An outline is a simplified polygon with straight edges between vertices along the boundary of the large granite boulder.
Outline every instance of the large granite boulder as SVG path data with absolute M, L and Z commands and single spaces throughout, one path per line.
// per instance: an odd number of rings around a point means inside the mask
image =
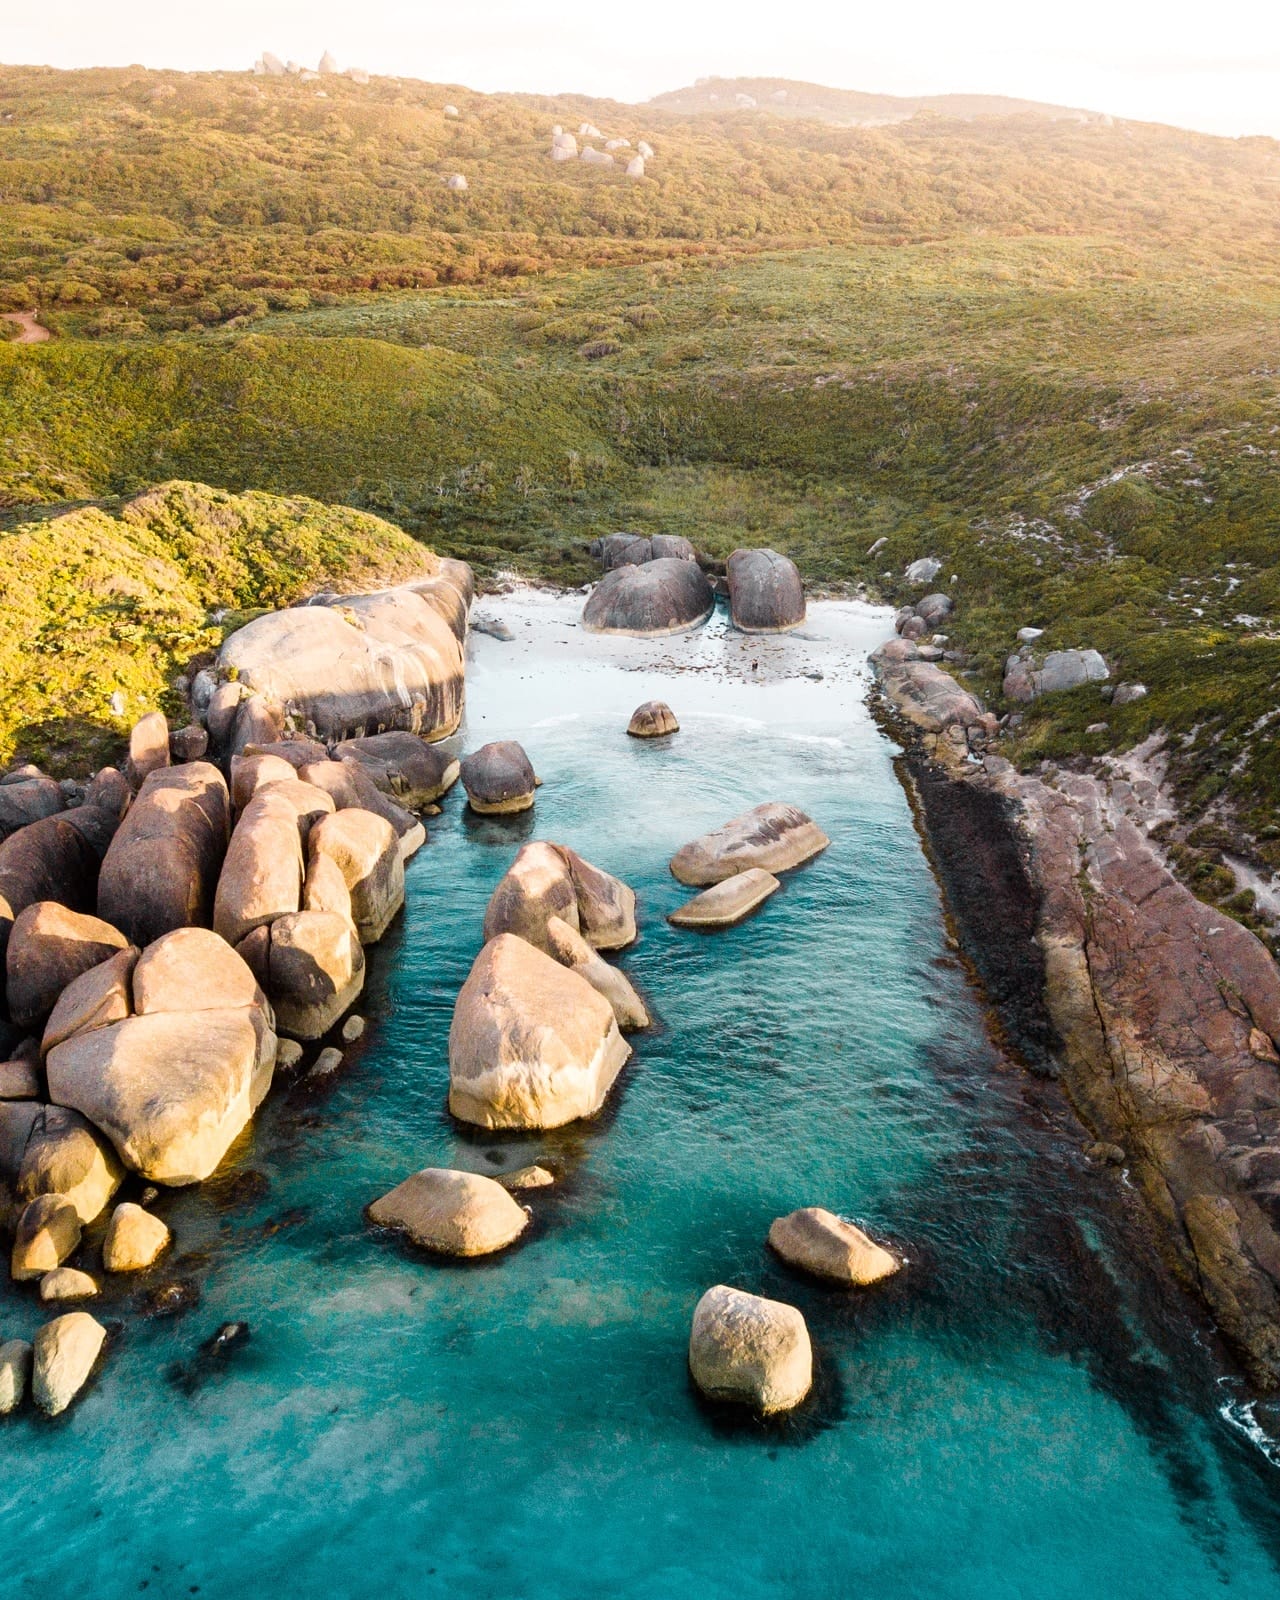
M 0 1101 L 0 1185 L 7 1187 L 16 1185 L 30 1137 L 41 1118 L 45 1108 L 35 1101 Z
M 455 756 L 415 734 L 404 731 L 390 731 L 385 733 L 339 742 L 331 753 L 339 762 L 355 762 L 378 788 L 409 809 L 418 810 L 440 798 L 459 778 L 460 764 Z
M 387 821 L 396 833 L 402 861 L 407 861 L 426 841 L 425 828 L 418 818 L 376 785 L 364 764 L 350 760 L 339 761 L 326 758 L 307 765 L 298 773 L 301 779 L 331 796 L 337 810 L 355 809 L 369 811 Z
M 551 954 L 547 933 L 548 920 L 553 917 L 560 918 L 575 931 L 579 928 L 578 902 L 573 882 L 564 856 L 555 845 L 535 840 L 523 846 L 510 867 L 495 889 L 486 908 L 483 930 L 486 943 L 503 933 L 515 934 Z
M 622 565 L 606 573 L 590 594 L 583 611 L 583 626 L 591 632 L 649 636 L 659 636 L 687 631 L 704 623 L 714 610 L 714 595 L 706 577 L 694 561 L 666 558 L 639 565 Z
M 135 944 L 143 947 L 175 928 L 209 922 L 216 884 L 229 837 L 229 793 L 220 772 L 208 762 L 196 762 L 151 772 L 111 841 L 98 878 L 98 913 Z
M 322 818 L 310 831 L 308 882 L 336 868 L 350 896 L 350 913 L 362 945 L 379 941 L 404 903 L 404 868 L 397 838 L 390 824 L 369 811 L 342 809 Z
M 788 1263 L 822 1279 L 846 1286 L 868 1286 L 895 1274 L 902 1265 L 891 1253 L 873 1241 L 860 1229 L 823 1208 L 813 1207 L 798 1210 L 774 1221 L 769 1230 L 768 1244 Z
M 324 602 L 286 609 L 257 618 L 225 640 L 218 662 L 224 673 L 234 669 L 240 683 L 282 707 L 286 718 L 332 742 L 398 727 L 436 739 L 454 732 L 462 716 L 464 687 L 464 649 L 467 601 L 462 576 L 451 569 L 435 578 L 365 595 L 322 597 Z
M 417 1245 L 432 1252 L 458 1257 L 474 1257 L 493 1253 L 511 1244 L 528 1227 L 529 1215 L 503 1187 L 487 1176 L 449 1169 L 429 1168 L 415 1173 L 368 1207 L 368 1217 L 374 1224 L 403 1232 Z
M 314 821 L 333 812 L 334 800 L 323 790 L 294 778 L 293 769 L 283 763 L 289 779 L 268 784 L 251 797 L 234 829 L 218 883 L 214 906 L 213 928 L 230 944 L 237 944 L 258 926 L 300 909 L 305 871 L 305 848 Z
M 62 812 L 65 806 L 65 798 L 57 781 L 40 774 L 29 776 L 14 774 L 0 782 L 0 840 L 35 822 Z
M 45 900 L 27 907 L 15 919 L 5 955 L 7 1001 L 12 1020 L 20 1027 L 31 1027 L 45 1020 L 67 984 L 129 945 L 122 933 L 98 917 L 74 911 L 56 901 Z
M 597 1113 L 630 1051 L 620 1034 L 610 1003 L 583 978 L 514 934 L 501 934 L 483 947 L 456 1001 L 449 1039 L 450 1109 L 460 1119 L 485 1127 L 554 1127 Z
M 5 952 L 14 920 L 27 907 L 39 901 L 54 900 L 76 911 L 94 911 L 100 864 L 118 820 L 106 809 L 87 805 L 31 824 L 0 843 L 0 953 Z
M 320 1039 L 351 1006 L 364 988 L 365 962 L 362 946 L 350 919 L 334 911 L 306 910 L 279 918 L 263 931 L 267 941 L 265 960 L 266 986 L 274 1008 L 279 1031 L 301 1040 Z
M 69 1312 L 52 1320 L 37 1331 L 34 1339 L 31 1387 L 34 1403 L 47 1415 L 57 1415 L 67 1409 L 89 1380 L 107 1337 L 106 1329 L 87 1312 Z
M 978 700 L 945 671 L 920 656 L 914 645 L 894 639 L 872 653 L 871 659 L 886 693 L 903 716 L 922 732 L 934 735 L 943 734 L 952 727 L 963 730 L 983 724 L 985 714 Z
M 121 1020 L 132 1013 L 132 976 L 139 952 L 131 948 L 120 952 L 74 980 L 62 993 L 49 1016 L 41 1043 L 42 1055 L 73 1034 Z
M 710 887 L 670 914 L 667 920 L 676 926 L 706 929 L 724 928 L 740 922 L 780 888 L 780 880 L 762 868 L 749 868 Z
M 682 883 L 694 886 L 713 885 L 755 866 L 773 874 L 796 867 L 827 848 L 831 841 L 811 819 L 796 807 L 780 803 L 765 803 L 681 848 L 671 860 L 670 871 Z
M 116 1273 L 139 1271 L 150 1268 L 172 1241 L 170 1230 L 162 1220 L 135 1203 L 127 1202 L 116 1207 L 109 1222 L 103 1244 L 103 1265 L 106 1271 Z
M 60 1105 L 41 1106 L 25 1148 L 15 1188 L 20 1200 L 29 1202 L 43 1195 L 56 1195 L 72 1206 L 81 1224 L 89 1224 L 99 1216 L 124 1178 L 123 1170 L 112 1148 L 81 1114 Z
M 472 810 L 482 814 L 507 814 L 527 810 L 533 805 L 537 779 L 527 755 L 521 746 L 513 741 L 494 741 L 483 746 L 463 759 L 460 765 L 461 778 Z
M 148 947 L 137 960 L 132 981 L 134 1010 L 139 1016 L 170 1012 L 193 1013 L 237 1007 L 263 1007 L 263 995 L 252 972 L 225 940 L 208 929 L 186 928 L 173 931 Z
M 296 769 L 279 755 L 255 747 L 250 750 L 232 757 L 230 763 L 230 792 L 233 811 L 237 815 L 242 813 L 258 790 L 271 784 L 292 779 L 297 775 Z
M 795 1307 L 719 1283 L 698 1301 L 689 1338 L 689 1368 L 695 1382 L 709 1400 L 731 1400 L 748 1406 L 766 1416 L 798 1406 L 813 1386 L 813 1351 L 805 1321 Z
M 61 1195 L 43 1194 L 27 1203 L 18 1220 L 11 1253 L 11 1274 L 15 1281 L 32 1281 L 62 1265 L 79 1247 L 82 1233 L 81 1222 L 75 1207 Z
M 546 924 L 544 933 L 548 954 L 583 978 L 609 1002 L 620 1030 L 631 1031 L 647 1028 L 650 1024 L 647 1008 L 625 974 L 608 963 L 582 938 L 581 934 L 557 916 L 551 916 Z
M 1110 674 L 1104 658 L 1095 649 L 1050 651 L 1038 667 L 1030 652 L 1009 657 L 1002 688 L 1006 698 L 1018 703 L 1028 703 L 1045 694 L 1057 693 L 1108 680 Z
M 626 883 L 594 866 L 567 846 L 556 846 L 557 851 L 565 861 L 576 898 L 578 910 L 578 927 L 587 943 L 596 949 L 613 950 L 624 948 L 634 942 L 637 936 L 635 913 L 635 893 Z
M 672 710 L 664 701 L 651 701 L 641 704 L 633 713 L 627 729 L 628 736 L 648 739 L 669 735 L 679 731 L 679 724 Z
M 770 549 L 737 549 L 728 559 L 727 572 L 731 618 L 735 627 L 746 632 L 781 632 L 794 628 L 804 621 L 806 612 L 804 589 L 798 570 L 790 559 Z

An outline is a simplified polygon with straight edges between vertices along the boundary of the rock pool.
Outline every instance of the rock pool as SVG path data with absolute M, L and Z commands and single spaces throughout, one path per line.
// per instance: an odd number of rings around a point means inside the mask
M 516 638 L 472 638 L 466 743 L 520 738 L 544 781 L 532 814 L 477 819 L 455 789 L 410 868 L 406 914 L 373 956 L 366 1033 L 328 1084 L 280 1086 L 215 1180 L 157 1203 L 179 1244 L 164 1272 L 198 1286 L 200 1305 L 174 1317 L 138 1316 L 139 1286 L 112 1286 L 94 1312 L 119 1328 L 96 1385 L 55 1424 L 24 1413 L 2 1424 L 0 1595 L 17 1597 L 286 1595 L 534 1597 L 912 1597 L 955 1600 L 1276 1593 L 1280 1475 L 1245 1433 L 1235 1389 L 1190 1307 L 1142 1263 L 1141 1219 L 1119 1173 L 1090 1166 L 1057 1092 L 1004 1059 L 953 947 L 888 743 L 865 708 L 864 652 L 889 631 L 884 613 L 852 605 L 816 605 L 802 637 L 743 639 L 717 619 L 697 636 L 648 644 L 583 636 L 573 600 L 519 594 L 481 602 Z M 469 1134 L 448 1119 L 446 1038 L 453 1001 L 479 946 L 483 906 L 521 841 L 564 841 L 638 890 L 642 937 L 621 962 L 657 1013 L 600 1120 L 544 1135 Z M 684 1365 L 690 1313 L 703 1289 L 719 1281 L 794 1302 L 806 1314 L 820 1362 L 817 1392 L 799 1413 L 766 1427 L 704 1406 Z M 565 1175 L 561 1186 L 529 1196 L 536 1224 L 510 1253 L 481 1263 L 440 1266 L 367 1229 L 362 1207 L 420 1165 L 458 1165 L 493 1174 L 538 1160 Z M 687 839 L 768 798 L 796 802 L 822 824 L 833 844 L 740 927 L 712 934 L 676 931 L 663 920 L 686 896 L 665 865 Z M 855 1295 L 800 1280 L 763 1248 L 773 1217 L 815 1203 L 839 1211 L 903 1247 L 910 1266 L 880 1289 Z M 649 697 L 670 701 L 682 726 L 672 740 L 628 739 L 629 713 Z M 0 1288 L 0 1334 L 28 1336 L 42 1317 L 28 1294 Z M 198 1353 L 220 1322 L 246 1319 L 252 1336 L 219 1356 Z

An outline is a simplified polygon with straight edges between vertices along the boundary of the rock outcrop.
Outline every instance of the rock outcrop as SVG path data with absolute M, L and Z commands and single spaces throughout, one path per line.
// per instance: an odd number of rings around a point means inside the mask
M 350 915 L 362 944 L 378 942 L 404 903 L 404 866 L 395 832 L 387 821 L 365 810 L 340 810 L 322 818 L 310 831 L 307 891 L 335 869 L 349 895 Z M 332 903 L 321 904 L 307 897 L 306 909 L 334 909 Z
M 69 983 L 127 946 L 129 940 L 103 919 L 71 910 L 55 901 L 38 901 L 21 912 L 15 920 L 5 955 L 7 1000 L 12 1021 L 20 1027 L 33 1027 L 44 1021 Z
M 461 777 L 471 808 L 481 814 L 510 814 L 526 810 L 533 806 L 537 780 L 529 759 L 521 745 L 513 741 L 495 741 L 485 745 L 464 758 L 460 765 Z
M 592 591 L 583 610 L 583 626 L 590 632 L 658 636 L 684 632 L 703 624 L 714 609 L 714 595 L 706 577 L 694 561 L 669 557 L 637 564 L 619 565 L 608 571 Z
M 788 1263 L 820 1278 L 846 1286 L 868 1286 L 895 1274 L 902 1265 L 891 1253 L 877 1244 L 860 1229 L 823 1208 L 813 1207 L 801 1209 L 775 1220 L 769 1229 L 768 1244 Z
M 611 1005 L 586 980 L 514 934 L 503 933 L 484 945 L 457 999 L 449 1037 L 450 1109 L 456 1117 L 483 1127 L 550 1128 L 597 1113 L 630 1052 L 619 1031 Z
M 367 1208 L 372 1223 L 405 1233 L 416 1245 L 433 1252 L 456 1257 L 474 1257 L 493 1253 L 511 1244 L 528 1227 L 529 1215 L 499 1183 L 483 1175 L 448 1169 L 428 1168 L 415 1173 Z
M 633 713 L 627 729 L 628 736 L 647 739 L 665 736 L 679 731 L 679 724 L 672 710 L 664 701 L 651 701 L 641 704 Z
M 771 549 L 736 549 L 728 559 L 727 574 L 731 617 L 735 627 L 745 632 L 766 633 L 788 631 L 804 621 L 806 610 L 803 584 L 798 570 L 790 559 Z
M 558 917 L 595 949 L 620 950 L 636 939 L 635 894 L 627 884 L 587 862 L 569 847 L 536 841 L 523 846 L 491 897 L 485 913 L 484 936 L 487 941 L 504 932 L 514 933 L 543 950 L 551 952 L 546 931 L 549 917 Z
M 676 926 L 710 929 L 731 926 L 741 921 L 781 887 L 780 880 L 762 868 L 748 868 L 708 888 L 669 915 L 667 920 Z
M 334 747 L 333 756 L 341 762 L 355 762 L 377 787 L 407 808 L 417 810 L 437 800 L 457 781 L 460 771 L 459 760 L 450 753 L 414 734 L 402 731 L 392 731 L 342 742 Z
M 713 885 L 751 868 L 761 868 L 773 874 L 796 867 L 827 848 L 830 840 L 807 815 L 792 805 L 765 802 L 726 824 L 682 847 L 671 860 L 670 871 L 682 883 L 693 886 Z
M 470 597 L 470 575 L 454 570 L 462 564 L 442 563 L 439 576 L 371 594 L 321 597 L 319 602 L 266 614 L 231 635 L 223 645 L 218 664 L 224 672 L 234 672 L 240 684 L 281 707 L 285 720 L 332 742 L 398 728 L 436 739 L 456 731 L 463 709 L 466 612 Z
M 709 1399 L 745 1403 L 765 1416 L 792 1409 L 806 1397 L 813 1384 L 812 1348 L 804 1318 L 796 1308 L 720 1284 L 706 1291 L 694 1311 L 689 1348 L 689 1367 L 696 1384 Z

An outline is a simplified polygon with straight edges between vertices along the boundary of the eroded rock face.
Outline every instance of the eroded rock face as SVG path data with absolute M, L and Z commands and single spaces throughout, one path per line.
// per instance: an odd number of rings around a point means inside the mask
M 812 1348 L 804 1318 L 796 1308 L 719 1284 L 705 1292 L 694 1311 L 689 1348 L 689 1366 L 696 1384 L 708 1398 L 745 1404 L 766 1415 L 792 1409 L 804 1399 L 812 1385 Z
M 132 944 L 144 947 L 176 927 L 209 923 L 215 889 L 229 835 L 229 791 L 220 773 L 209 763 L 198 762 L 152 771 L 111 841 L 98 879 L 98 914 L 119 929 Z
M 363 989 L 366 961 L 352 921 L 336 912 L 309 910 L 279 918 L 270 926 L 266 959 L 268 986 L 280 1031 L 302 1040 L 319 1039 L 353 1005 Z
M 665 736 L 679 731 L 679 724 L 672 710 L 664 701 L 648 701 L 637 707 L 630 720 L 627 731 L 630 736 L 647 739 Z
M 322 877 L 328 868 L 337 867 L 350 896 L 351 916 L 362 944 L 370 944 L 380 939 L 404 903 L 404 868 L 396 835 L 387 821 L 364 810 L 341 810 L 323 818 L 311 829 L 308 883 L 313 873 Z
M 67 1409 L 87 1383 L 106 1340 L 106 1329 L 87 1312 L 69 1312 L 52 1320 L 39 1329 L 34 1339 L 31 1389 L 34 1402 L 47 1415 L 56 1415 Z
M 666 558 L 648 561 L 641 565 L 621 565 L 606 573 L 590 594 L 583 611 L 583 627 L 592 632 L 655 636 L 685 632 L 704 623 L 714 609 L 714 595 L 704 574 L 693 560 Z
M 378 788 L 407 808 L 418 810 L 440 798 L 457 781 L 461 764 L 450 753 L 414 734 L 401 731 L 392 731 L 367 737 L 345 741 L 335 746 L 333 755 L 340 762 L 355 762 Z
M 902 1265 L 892 1254 L 874 1242 L 860 1229 L 822 1208 L 813 1207 L 801 1209 L 775 1220 L 769 1231 L 768 1244 L 788 1263 L 825 1280 L 848 1286 L 868 1286 L 895 1274 Z
M 11 1017 L 18 1026 L 30 1027 L 44 1021 L 69 983 L 129 945 L 127 939 L 113 926 L 99 918 L 72 910 L 54 901 L 39 901 L 23 910 L 15 920 L 6 951 L 6 994 Z
M 124 1165 L 153 1182 L 176 1186 L 197 1182 L 209 1176 L 253 1114 L 270 1086 L 276 1039 L 260 1009 L 241 1007 L 200 1010 L 197 1022 L 187 1011 L 167 1011 L 137 1016 L 72 1037 L 51 1050 L 45 1062 L 52 1099 L 80 1111 L 110 1139 Z
M 625 974 L 605 961 L 575 930 L 557 916 L 548 920 L 545 930 L 548 952 L 556 960 L 582 977 L 609 1002 L 620 1030 L 631 1031 L 647 1028 L 650 1024 L 647 1008 Z
M 449 1038 L 450 1110 L 461 1119 L 485 1127 L 554 1127 L 597 1113 L 630 1051 L 619 1032 L 611 1006 L 585 979 L 513 934 L 502 934 L 485 945 L 458 997 Z
M 769 549 L 738 549 L 728 558 L 727 569 L 731 617 L 735 626 L 742 631 L 767 633 L 786 631 L 803 623 L 806 610 L 803 584 L 797 568 L 789 558 Z
M 404 1232 L 416 1245 L 439 1254 L 471 1258 L 492 1253 L 511 1244 L 528 1226 L 529 1216 L 500 1184 L 482 1175 L 448 1169 L 428 1168 L 414 1174 L 369 1207 L 368 1216 L 374 1224 Z
M 774 874 L 794 868 L 826 849 L 831 841 L 811 819 L 796 807 L 780 803 L 765 803 L 683 847 L 672 859 L 669 869 L 680 882 L 694 886 L 713 885 L 755 866 Z
M 466 611 L 465 582 L 452 568 L 438 577 L 372 594 L 326 597 L 326 603 L 290 608 L 255 619 L 225 641 L 219 658 L 222 670 L 236 669 L 241 683 L 279 705 L 300 726 L 311 726 L 324 740 L 340 740 L 398 727 L 436 739 L 455 731 L 463 708 Z
M 463 759 L 460 768 L 462 780 L 471 809 L 483 814 L 507 814 L 529 809 L 533 804 L 537 780 L 528 757 L 522 747 L 514 741 L 496 741 L 483 746 Z
M 730 926 L 741 921 L 781 887 L 780 881 L 770 873 L 760 868 L 749 868 L 705 890 L 669 915 L 668 921 L 677 926 L 700 928 L 716 928 Z

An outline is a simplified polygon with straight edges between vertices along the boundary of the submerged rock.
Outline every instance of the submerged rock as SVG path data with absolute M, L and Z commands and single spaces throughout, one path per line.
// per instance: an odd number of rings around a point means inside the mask
M 728 558 L 727 569 L 731 617 L 735 627 L 746 632 L 778 632 L 790 630 L 804 621 L 806 610 L 803 584 L 797 568 L 790 559 L 770 549 L 738 549 Z
M 718 1284 L 704 1293 L 694 1312 L 689 1348 L 689 1366 L 695 1382 L 708 1398 L 747 1404 L 766 1416 L 792 1408 L 804 1400 L 812 1385 L 812 1348 L 804 1318 L 797 1308 Z
M 485 1127 L 553 1127 L 597 1113 L 631 1051 L 621 1037 L 611 1006 L 586 980 L 517 936 L 504 933 L 485 945 L 457 999 L 449 1038 L 450 1110 L 460 1119 Z
M 449 1256 L 470 1257 L 490 1254 L 511 1244 L 528 1226 L 529 1216 L 499 1183 L 483 1175 L 441 1168 L 426 1168 L 414 1174 L 369 1206 L 368 1217 L 374 1224 L 402 1231 L 421 1248 Z
M 553 1186 L 556 1180 L 554 1175 L 544 1167 L 535 1164 L 525 1166 L 507 1173 L 499 1175 L 496 1181 L 510 1192 L 519 1192 Z
M 782 803 L 764 803 L 682 847 L 671 860 L 670 871 L 681 882 L 693 886 L 712 885 L 754 867 L 774 874 L 798 866 L 827 848 L 830 840 L 807 815 L 794 806 Z
M 668 557 L 639 564 L 616 566 L 595 586 L 583 610 L 583 626 L 591 632 L 657 636 L 687 631 L 705 622 L 714 609 L 714 595 L 706 577 L 694 561 Z
M 895 1274 L 902 1265 L 893 1255 L 870 1239 L 862 1230 L 824 1209 L 813 1207 L 799 1210 L 775 1220 L 769 1230 L 768 1243 L 787 1262 L 819 1277 L 848 1286 L 867 1286 Z
M 483 814 L 505 814 L 528 810 L 533 804 L 537 780 L 528 757 L 522 747 L 514 741 L 497 741 L 485 745 L 461 761 L 461 776 L 471 809 Z
M 760 868 L 748 868 L 700 893 L 668 916 L 668 921 L 677 926 L 709 928 L 726 927 L 741 921 L 781 887 L 780 881 L 770 873 Z
M 89 1378 L 106 1340 L 106 1329 L 86 1312 L 71 1312 L 56 1318 L 39 1329 L 35 1337 L 33 1349 L 32 1394 L 35 1404 L 48 1415 L 57 1415 L 66 1409 L 83 1389 Z
M 627 729 L 628 735 L 639 738 L 653 738 L 665 736 L 679 731 L 679 724 L 672 710 L 664 701 L 650 701 L 642 704 L 633 713 Z

